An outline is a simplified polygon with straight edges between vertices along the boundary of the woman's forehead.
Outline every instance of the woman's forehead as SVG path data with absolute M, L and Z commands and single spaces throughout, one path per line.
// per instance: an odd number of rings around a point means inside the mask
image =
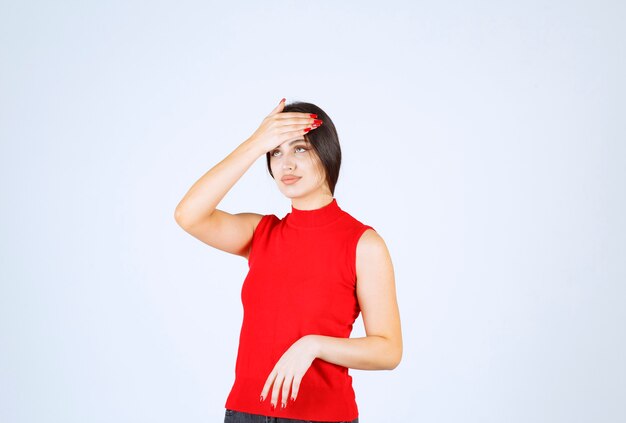
M 310 142 L 305 138 L 303 137 L 298 139 L 290 141 L 287 141 L 280 145 L 279 147 L 288 147 L 298 143 L 303 143 L 310 144 Z

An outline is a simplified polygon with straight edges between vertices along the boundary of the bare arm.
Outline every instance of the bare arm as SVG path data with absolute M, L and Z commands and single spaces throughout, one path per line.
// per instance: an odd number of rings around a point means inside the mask
M 260 151 L 259 147 L 248 138 L 225 158 L 214 166 L 195 182 L 179 203 L 175 210 L 175 219 L 182 227 L 189 226 L 213 213 L 220 202 L 226 194 L 251 166 L 264 152 Z
M 216 208 L 226 194 L 260 156 L 286 141 L 300 137 L 305 133 L 304 129 L 310 126 L 313 120 L 307 113 L 281 113 L 284 107 L 283 100 L 264 120 L 252 136 L 243 142 L 225 158 L 214 166 L 193 184 L 176 207 L 174 215 L 176 222 L 188 233 L 209 245 L 221 250 L 246 257 L 248 256 L 250 243 L 256 226 L 263 216 L 255 213 L 245 213 L 231 214 Z
M 374 230 L 367 230 L 360 239 L 357 248 L 357 294 L 367 336 L 359 338 L 338 338 L 311 334 L 311 341 L 315 356 L 323 360 L 346 367 L 367 370 L 392 370 L 400 363 L 402 355 L 402 338 L 399 312 L 396 295 L 394 273 L 391 258 L 383 239 Z
M 220 201 L 262 153 L 254 143 L 249 139 L 241 144 L 225 158 L 208 171 L 197 181 L 192 186 L 177 206 L 175 212 L 175 220 L 185 231 L 206 244 L 218 249 L 247 258 L 254 230 L 263 215 L 252 213 L 231 214 L 216 208 Z

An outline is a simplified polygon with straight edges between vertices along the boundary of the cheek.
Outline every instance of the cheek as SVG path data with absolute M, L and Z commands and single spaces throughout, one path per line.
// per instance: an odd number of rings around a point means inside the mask
M 310 168 L 310 173 L 314 182 L 312 182 L 316 185 L 318 185 L 321 183 L 325 180 L 325 176 L 323 168 L 321 168 L 318 166 L 313 166 L 313 164 Z
M 320 160 L 316 159 L 311 161 L 311 167 L 319 178 L 324 179 L 325 170 Z
M 311 179 L 318 180 L 320 177 L 320 169 L 318 165 L 313 161 L 309 159 L 301 164 L 301 168 L 306 169 L 306 173 L 308 174 Z

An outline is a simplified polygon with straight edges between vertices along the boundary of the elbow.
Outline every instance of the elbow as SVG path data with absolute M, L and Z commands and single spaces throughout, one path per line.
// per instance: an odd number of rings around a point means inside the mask
M 174 212 L 174 219 L 179 225 L 182 219 L 182 211 L 177 207 Z
M 174 215 L 174 219 L 178 225 L 184 228 L 184 227 L 188 226 L 187 217 L 186 213 L 183 211 L 182 207 L 178 206 L 175 210 Z
M 388 355 L 388 359 L 384 370 L 394 370 L 400 363 L 402 359 L 403 351 L 402 343 L 400 342 L 392 347 Z
M 395 361 L 394 360 L 393 366 L 388 370 L 393 370 L 400 364 L 401 360 L 401 356 Z
M 174 219 L 175 221 L 179 226 L 184 228 L 183 218 L 179 211 L 177 209 L 174 214 Z
M 400 351 L 390 355 L 388 362 L 386 363 L 385 370 L 393 370 L 400 364 L 402 357 L 402 352 Z
M 376 362 L 370 369 L 383 370 L 393 370 L 400 364 L 403 352 L 403 347 L 401 339 L 396 339 L 391 337 L 379 336 L 383 340 L 383 344 L 381 344 L 381 348 L 378 350 Z

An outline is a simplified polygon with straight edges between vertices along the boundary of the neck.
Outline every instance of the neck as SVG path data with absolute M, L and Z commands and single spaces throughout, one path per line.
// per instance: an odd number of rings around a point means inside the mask
M 332 194 L 328 193 L 328 194 L 319 195 L 315 197 L 307 198 L 293 198 L 291 204 L 292 208 L 300 210 L 313 210 L 321 208 L 331 203 L 334 198 Z

